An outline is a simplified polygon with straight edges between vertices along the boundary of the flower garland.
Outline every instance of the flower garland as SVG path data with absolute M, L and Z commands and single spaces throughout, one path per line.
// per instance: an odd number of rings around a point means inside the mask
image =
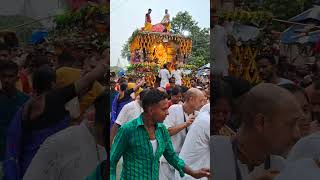
M 154 45 L 172 41 L 178 44 L 179 46 L 179 51 L 185 56 L 190 54 L 192 49 L 192 41 L 190 38 L 186 38 L 180 35 L 161 33 L 155 32 L 151 32 L 135 31 L 132 36 L 133 38 L 129 40 L 130 48 L 131 52 L 137 49 L 147 49 L 145 50 L 150 51 L 152 50 Z

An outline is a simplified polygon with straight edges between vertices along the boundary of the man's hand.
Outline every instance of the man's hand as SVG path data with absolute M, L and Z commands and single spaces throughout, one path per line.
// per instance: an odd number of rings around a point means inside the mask
M 280 172 L 280 171 L 272 169 L 269 170 L 265 172 L 265 173 L 260 176 L 254 178 L 254 180 L 274 180 L 274 179 Z
M 209 178 L 210 176 L 210 170 L 207 168 L 201 168 L 201 169 L 193 171 L 192 175 L 191 173 L 190 175 L 195 178 L 198 179 L 205 177 Z
M 196 117 L 196 115 L 194 114 L 190 117 L 189 118 L 186 122 L 186 126 L 189 127 L 194 121 Z
M 195 118 L 195 116 L 193 116 L 189 118 L 186 122 L 186 127 L 188 127 L 194 122 Z

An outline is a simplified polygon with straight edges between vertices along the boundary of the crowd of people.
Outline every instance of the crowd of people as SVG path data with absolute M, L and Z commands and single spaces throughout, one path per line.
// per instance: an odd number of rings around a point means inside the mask
M 106 88 L 108 79 L 104 78 L 108 68 L 109 54 L 109 49 L 98 50 L 89 46 L 79 46 L 65 42 L 54 44 L 54 52 L 40 45 L 11 47 L 5 44 L 0 44 L 0 154 L 0 179 L 13 180 L 23 179 L 27 180 L 42 179 L 88 179 L 107 178 L 106 170 L 108 165 L 106 159 L 108 151 L 105 140 L 108 134 L 107 123 L 109 95 Z
M 209 82 L 202 82 L 198 84 L 195 80 L 190 88 L 186 87 L 182 84 L 181 70 L 176 66 L 174 71 L 170 72 L 165 64 L 159 73 L 159 87 L 148 87 L 144 78 L 120 77 L 116 77 L 115 74 L 111 75 L 111 106 L 110 161 L 110 179 L 117 179 L 159 179 L 163 180 L 182 179 L 206 178 L 210 176 L 209 168 L 210 166 L 209 156 L 210 120 L 210 89 Z
M 317 76 L 318 61 L 315 62 L 313 71 L 309 78 L 305 77 L 309 72 L 305 71 L 306 74 L 299 74 L 300 79 L 292 75 L 283 56 L 277 63 L 272 54 L 264 54 L 256 57 L 255 61 L 261 82 L 257 84 L 252 84 L 245 80 L 230 75 L 226 76 L 216 74 L 213 79 L 213 85 L 212 96 L 213 104 L 211 126 L 210 151 L 211 164 L 210 171 L 214 180 L 220 180 L 224 179 L 233 180 L 260 180 L 264 179 L 277 180 L 300 180 L 304 179 L 315 180 L 320 178 L 320 128 L 319 103 L 318 98 L 320 94 L 319 86 L 320 82 Z

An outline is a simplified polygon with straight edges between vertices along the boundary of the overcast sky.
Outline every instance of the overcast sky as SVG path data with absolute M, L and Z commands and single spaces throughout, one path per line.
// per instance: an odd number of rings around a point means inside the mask
M 164 15 L 164 10 L 168 8 L 171 19 L 180 11 L 188 11 L 201 28 L 207 27 L 208 29 L 210 26 L 210 0 L 111 0 L 110 6 L 110 29 L 110 33 L 111 63 L 110 61 L 111 66 L 116 66 L 119 58 L 122 65 L 128 65 L 128 61 L 121 57 L 121 51 L 122 47 L 131 35 L 135 29 L 143 27 L 145 19 L 144 19 L 148 9 L 151 7 L 152 11 L 151 15 L 152 23 L 153 24 L 159 23 L 162 19 Z

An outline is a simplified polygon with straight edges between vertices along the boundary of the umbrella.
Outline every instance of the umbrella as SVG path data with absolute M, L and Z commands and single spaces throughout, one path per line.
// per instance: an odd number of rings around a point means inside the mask
M 314 43 L 318 41 L 320 36 L 320 30 L 316 28 L 317 29 L 312 29 L 312 25 L 320 25 L 320 6 L 314 6 L 313 8 L 309 9 L 294 17 L 288 20 L 290 21 L 304 23 L 310 24 L 310 26 L 306 25 L 292 25 L 281 34 L 281 42 L 286 44 L 297 43 L 303 44 L 306 43 Z
M 210 69 L 210 63 L 207 64 L 199 68 L 199 70 L 208 69 Z
M 289 18 L 289 21 L 300 22 L 304 22 L 309 20 L 313 20 L 320 21 L 320 6 L 315 5 L 313 8 L 307 10 L 296 16 L 291 18 L 290 20 Z
M 260 32 L 258 28 L 253 26 L 250 26 L 236 23 L 233 25 L 233 29 L 232 33 L 233 37 L 237 40 L 240 40 L 246 42 L 250 40 L 256 39 L 258 36 Z
M 118 73 L 119 78 L 120 77 L 125 76 L 125 70 L 121 69 Z
M 316 43 L 319 39 L 320 35 L 320 31 L 318 30 L 313 31 L 309 32 L 310 31 L 306 30 L 305 26 L 299 25 L 293 25 L 284 31 L 281 35 L 281 42 L 287 44 L 298 43 L 302 44 L 307 43 Z

